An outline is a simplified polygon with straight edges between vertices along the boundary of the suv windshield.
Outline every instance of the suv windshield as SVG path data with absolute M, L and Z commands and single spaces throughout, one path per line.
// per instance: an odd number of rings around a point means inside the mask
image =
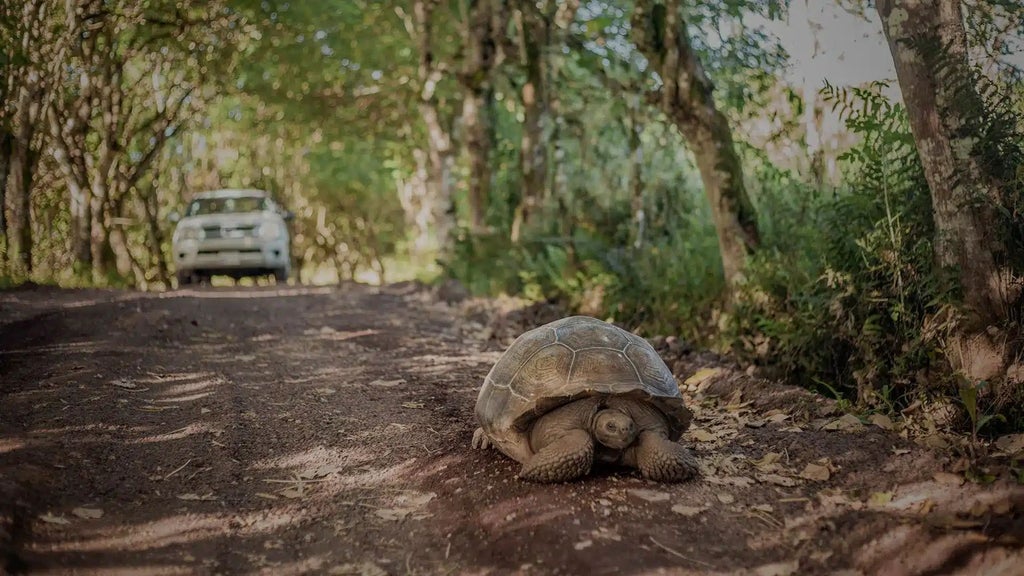
M 189 205 L 186 216 L 191 216 L 226 213 L 240 213 L 259 212 L 268 208 L 267 199 L 262 197 L 252 196 L 248 197 L 209 198 L 193 200 Z

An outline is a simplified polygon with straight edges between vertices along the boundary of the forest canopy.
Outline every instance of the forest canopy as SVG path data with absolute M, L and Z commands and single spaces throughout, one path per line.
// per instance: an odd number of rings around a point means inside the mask
M 457 281 L 474 295 L 511 294 L 610 320 L 646 335 L 672 334 L 866 408 L 896 413 L 931 399 L 952 404 L 962 426 L 1024 429 L 1020 333 L 1022 250 L 1022 86 L 1019 71 L 1024 7 L 1015 1 L 945 0 L 619 0 L 0 0 L 0 286 L 32 282 L 163 290 L 176 288 L 170 250 L 172 219 L 196 192 L 228 187 L 262 188 L 291 211 L 293 283 Z

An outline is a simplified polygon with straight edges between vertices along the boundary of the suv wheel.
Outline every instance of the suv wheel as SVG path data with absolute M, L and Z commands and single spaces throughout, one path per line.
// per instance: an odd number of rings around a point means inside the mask
M 186 286 L 193 283 L 194 278 L 192 274 L 188 272 L 176 272 L 177 283 L 179 288 Z
M 284 284 L 288 281 L 289 271 L 287 268 L 279 268 L 275 269 L 273 274 L 277 284 Z

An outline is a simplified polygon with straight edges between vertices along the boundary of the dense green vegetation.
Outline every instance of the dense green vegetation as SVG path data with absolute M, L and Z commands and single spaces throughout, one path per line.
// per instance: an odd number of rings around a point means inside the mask
M 0 249 L 0 286 L 26 281 L 173 289 L 168 216 L 194 192 L 220 187 L 259 187 L 270 191 L 298 215 L 293 226 L 296 282 L 455 278 L 477 295 L 509 293 L 560 302 L 572 310 L 616 321 L 648 334 L 676 334 L 868 409 L 895 413 L 918 401 L 945 398 L 961 407 L 969 389 L 984 413 L 1001 413 L 989 430 L 1024 429 L 1018 358 L 1022 259 L 1021 176 L 1022 89 L 1014 63 L 1023 9 L 1016 2 L 962 2 L 962 37 L 933 38 L 892 16 L 904 3 L 835 1 L 855 19 L 865 19 L 894 52 L 917 51 L 922 68 L 899 67 L 900 79 L 842 85 L 828 77 L 800 80 L 789 68 L 811 55 L 788 53 L 778 31 L 806 36 L 814 57 L 829 40 L 811 18 L 816 2 L 737 0 L 664 1 L 356 0 L 77 1 L 27 0 L 0 7 L 0 190 L 5 190 Z M 937 134 L 925 133 L 925 117 L 941 118 Z M 935 208 L 952 204 L 972 220 Z

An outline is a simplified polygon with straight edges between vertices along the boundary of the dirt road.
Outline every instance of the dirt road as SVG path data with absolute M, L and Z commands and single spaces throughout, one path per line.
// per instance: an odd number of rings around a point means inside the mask
M 470 450 L 476 389 L 501 349 L 487 328 L 466 322 L 460 312 L 408 287 L 371 288 L 352 285 L 327 289 L 288 288 L 187 290 L 158 295 L 108 291 L 18 290 L 0 294 L 0 572 L 40 574 L 760 574 L 1024 574 L 1024 496 L 1019 486 L 1001 481 L 981 488 L 943 470 L 942 454 L 908 441 L 881 420 L 866 423 L 834 411 L 832 404 L 792 389 L 754 382 L 705 355 L 665 352 L 693 402 L 697 419 L 684 441 L 694 446 L 704 472 L 701 480 L 681 485 L 655 485 L 624 471 L 599 471 L 583 482 L 551 486 L 528 484 L 514 478 L 517 467 L 497 453 Z

